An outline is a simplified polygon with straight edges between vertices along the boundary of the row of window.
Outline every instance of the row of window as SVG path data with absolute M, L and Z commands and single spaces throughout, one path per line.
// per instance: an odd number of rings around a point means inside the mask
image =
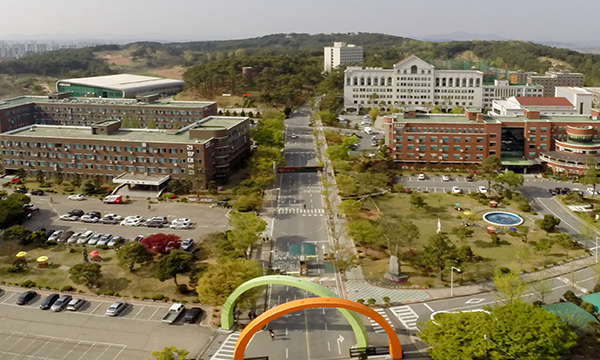
M 118 161 L 130 161 L 150 163 L 187 163 L 192 162 L 201 163 L 201 159 L 190 161 L 191 158 L 184 159 L 170 158 L 169 159 L 162 157 L 156 158 L 152 157 L 144 158 L 146 157 L 120 156 L 106 156 L 87 154 L 55 153 L 47 152 L 30 152 L 10 150 L 4 150 L 1 152 L 5 155 L 24 156 L 56 158 L 79 159 L 93 160 Z
M 471 160 L 471 154 L 454 154 L 451 159 L 458 160 Z M 430 159 L 449 159 L 449 154 L 430 154 Z M 413 153 L 407 153 L 407 159 L 415 159 L 415 154 Z M 417 153 L 418 158 L 422 159 L 426 158 L 426 153 Z M 483 154 L 475 154 L 475 159 L 479 160 L 483 160 Z M 396 158 L 402 158 L 402 153 L 397 153 Z M 493 155 L 492 152 L 490 152 L 490 155 Z
M 438 145 L 429 145 L 429 150 L 437 151 L 438 150 L 445 151 L 449 151 L 449 145 L 443 145 L 438 148 Z M 468 145 L 462 149 L 460 145 L 454 145 L 453 148 L 454 151 L 470 151 L 471 147 Z M 427 151 L 427 145 L 419 145 L 415 148 L 421 151 Z M 405 147 L 409 150 L 414 150 L 416 145 L 409 144 Z M 483 145 L 475 147 L 477 151 L 483 151 Z M 396 149 L 403 149 L 403 144 L 396 144 Z M 494 142 L 492 146 L 492 144 L 489 145 L 492 147 L 496 145 Z
M 166 168 L 158 168 L 158 172 L 156 167 L 132 166 L 114 165 L 88 164 L 58 163 L 48 162 L 47 166 L 45 161 L 35 161 L 13 160 L 5 159 L 3 164 L 8 165 L 33 166 L 46 167 L 46 166 L 71 169 L 75 168 L 78 169 L 89 169 L 113 171 L 124 171 L 132 172 L 134 171 L 142 173 L 148 172 L 149 173 L 168 173 L 172 174 L 185 173 L 187 169 L 173 168 L 168 169 Z
M 159 153 L 169 153 L 173 154 L 194 151 L 181 148 L 157 148 L 141 146 L 142 147 L 125 146 L 93 145 L 88 144 L 52 143 L 13 141 L 3 140 L 1 145 L 8 146 L 50 148 L 81 149 L 87 150 L 106 151 L 114 151 L 119 152 L 122 150 L 128 152 L 137 152 L 148 153 L 152 152 Z M 195 152 L 200 153 L 200 149 L 196 149 Z
M 63 110 L 72 112 L 77 111 L 75 112 L 96 113 L 94 112 L 103 113 L 109 113 L 120 114 L 124 113 L 141 114 L 151 114 L 174 115 L 203 115 L 203 112 L 198 110 L 194 111 L 178 110 L 157 110 L 145 109 L 139 110 L 135 109 L 97 108 L 81 108 L 69 107 L 41 106 L 35 106 L 35 109 L 39 111 L 63 111 Z M 208 110 L 205 107 L 204 111 Z
M 445 133 L 484 133 L 484 128 L 454 128 L 422 127 L 411 127 L 407 126 L 405 127 L 396 127 L 396 133 L 407 132 L 414 132 Z M 491 138 L 495 138 L 497 133 L 490 133 L 489 136 Z M 431 141 L 437 141 L 437 136 L 430 139 L 436 139 Z M 484 139 L 482 138 L 477 138 L 479 143 L 479 139 Z M 447 141 L 445 136 L 444 141 Z M 426 137 L 420 137 L 421 139 Z M 458 137 L 454 139 L 459 139 Z

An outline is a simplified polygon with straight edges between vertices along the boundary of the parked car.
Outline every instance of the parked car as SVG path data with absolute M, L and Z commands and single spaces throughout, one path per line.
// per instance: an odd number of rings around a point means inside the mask
M 187 222 L 188 223 L 182 222 L 178 223 L 175 223 L 170 225 L 169 227 L 172 229 L 189 229 L 191 225 L 191 223 Z
M 479 186 L 478 189 L 480 193 L 486 193 L 488 192 L 485 186 Z
M 123 197 L 120 195 L 109 195 L 103 199 L 103 202 L 109 204 L 118 204 L 122 202 L 123 202 Z
M 442 175 L 442 181 L 450 181 L 450 176 L 448 175 Z
M 59 236 L 63 233 L 63 230 L 56 230 L 48 237 L 48 241 L 57 241 Z
M 113 225 L 118 223 L 120 222 L 116 219 L 112 217 L 108 216 L 104 216 L 98 221 L 103 224 L 108 224 Z
M 164 223 L 162 221 L 158 221 L 155 220 L 151 221 L 147 221 L 145 224 L 146 227 L 157 228 L 162 228 L 164 227 Z
M 19 305 L 25 305 L 35 298 L 37 295 L 38 294 L 34 291 L 30 290 L 23 293 L 19 296 L 16 302 Z
M 191 220 L 187 218 L 178 218 L 174 220 L 170 223 L 172 224 L 179 223 L 191 223 Z
M 51 235 L 56 231 L 54 230 L 50 229 L 45 231 L 45 235 L 46 239 L 49 239 Z
M 592 188 L 588 188 L 586 189 L 589 195 L 592 196 L 595 194 L 594 191 L 594 189 Z
M 84 214 L 79 220 L 86 223 L 97 223 L 99 220 L 99 218 L 90 214 Z
M 125 217 L 124 220 L 143 220 L 143 217 L 139 215 L 132 215 Z
M 142 219 L 127 219 L 127 218 L 121 222 L 120 225 L 123 226 L 139 226 L 143 223 Z
M 44 195 L 44 191 L 40 189 L 35 189 L 30 192 L 31 195 L 41 196 Z
M 138 235 L 133 241 L 135 242 L 139 242 L 146 237 L 142 235 Z
M 74 298 L 69 302 L 67 306 L 67 310 L 72 311 L 76 311 L 80 309 L 84 304 L 86 302 L 81 298 Z
M 14 192 L 23 194 L 27 194 L 27 189 L 23 187 L 19 188 L 16 188 L 14 191 Z
M 97 244 L 98 245 L 108 245 L 109 241 L 113 238 L 112 234 L 104 234 L 100 239 Z
M 295 139 L 299 137 L 294 133 L 290 135 L 291 139 Z
M 466 179 L 467 182 L 472 182 L 474 181 L 474 177 L 472 176 L 467 176 Z
M 81 194 L 72 194 L 74 195 L 69 195 L 68 198 L 69 200 L 80 201 L 85 200 L 85 197 Z
M 92 211 L 88 213 L 90 214 L 89 215 L 93 216 L 97 218 L 101 218 L 102 216 L 100 212 L 98 211 Z
M 183 319 L 183 322 L 191 324 L 196 322 L 199 317 L 201 320 L 204 315 L 204 311 L 201 308 L 197 307 L 193 307 L 185 312 Z
M 128 306 L 126 302 L 124 301 L 117 301 L 110 305 L 108 309 L 106 311 L 105 315 L 110 316 L 117 316 L 123 312 L 126 308 Z
M 548 190 L 551 195 L 553 196 L 558 194 L 561 192 L 559 192 L 555 189 L 550 189 Z
M 122 245 L 125 241 L 125 240 L 122 236 L 118 235 L 116 236 L 115 236 L 106 244 L 110 247 L 118 246 Z
M 190 252 L 194 249 L 195 245 L 194 240 L 190 238 L 186 238 L 181 244 L 180 248 L 185 251 Z
M 39 308 L 43 310 L 47 310 L 51 308 L 51 306 L 57 301 L 60 296 L 59 294 L 55 293 L 54 294 L 48 295 L 42 302 L 39 306 Z
M 168 223 L 167 217 L 163 216 L 155 216 L 147 220 L 150 221 L 155 221 L 162 222 L 164 224 Z
M 417 180 L 426 180 L 426 178 L 424 174 L 419 174 L 417 178 Z
M 66 308 L 69 303 L 72 299 L 72 295 L 63 295 L 58 299 L 57 299 L 55 303 L 52 305 L 51 310 L 55 312 L 57 312 L 61 311 Z
M 76 232 L 68 238 L 67 243 L 70 244 L 74 244 L 78 241 L 82 234 L 81 232 Z
M 97 245 L 98 241 L 102 238 L 103 234 L 99 233 L 97 233 L 92 236 L 87 243 L 89 245 Z
M 76 221 L 80 218 L 78 216 L 71 214 L 64 214 L 59 217 L 59 220 L 68 221 Z
M 81 237 L 77 240 L 77 244 L 86 244 L 91 238 L 94 234 L 94 232 L 90 230 L 88 230 L 80 236 Z
M 110 217 L 118 221 L 122 221 L 123 219 L 124 218 L 119 215 L 112 213 L 108 213 L 110 214 L 105 214 L 104 217 Z
M 68 231 L 65 231 L 58 237 L 57 242 L 62 243 L 66 243 L 69 238 L 73 235 L 74 235 L 74 232 L 70 230 L 66 230 Z
M 458 186 L 454 186 L 453 188 L 452 186 L 452 193 L 454 194 L 458 194 L 462 193 L 462 191 Z
M 74 209 L 72 210 L 67 214 L 75 215 L 79 217 L 83 216 L 86 213 L 82 210 L 78 209 Z
M 11 179 L 11 183 L 20 183 L 22 182 L 20 178 L 15 178 L 17 177 Z

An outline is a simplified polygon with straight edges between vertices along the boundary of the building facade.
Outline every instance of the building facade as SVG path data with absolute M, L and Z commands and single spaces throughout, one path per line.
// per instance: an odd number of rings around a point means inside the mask
M 493 84 L 483 84 L 483 91 L 482 106 L 486 108 L 491 108 L 494 100 L 506 99 L 510 97 L 539 97 L 543 96 L 543 86 L 535 84 L 512 84 L 507 80 L 495 80 Z
M 600 142 L 598 139 L 598 129 L 590 125 L 582 126 L 566 126 L 566 138 L 564 135 L 560 140 L 556 138 L 554 150 L 540 153 L 540 160 L 544 162 L 556 173 L 565 172 L 570 174 L 583 175 L 587 169 L 586 162 L 589 155 L 592 155 L 597 168 L 600 161 Z
M 204 189 L 210 181 L 225 177 L 244 160 L 250 149 L 249 126 L 249 119 L 240 117 L 215 117 L 211 116 L 177 130 L 141 129 L 122 129 L 120 120 L 106 120 L 97 122 L 89 126 L 43 125 L 31 124 L 12 130 L 2 132 L 0 136 L 3 166 L 7 174 L 16 172 L 20 168 L 24 168 L 29 176 L 34 177 L 39 170 L 48 178 L 53 178 L 57 171 L 62 172 L 66 179 L 72 179 L 76 173 L 81 175 L 83 179 L 90 179 L 97 175 L 107 182 L 116 180 L 120 183 L 152 185 L 159 186 L 171 179 L 184 180 L 189 179 Z
M 156 94 L 162 96 L 168 96 L 177 94 L 183 90 L 184 81 L 180 80 L 166 79 L 146 76 L 125 74 L 101 76 L 83 78 L 65 79 L 57 81 L 56 86 L 58 92 L 66 92 L 70 93 L 72 97 L 91 97 L 114 98 L 130 98 L 134 99 L 139 96 L 151 94 Z
M 548 71 L 545 75 L 541 76 L 537 75 L 532 75 L 527 77 L 527 84 L 535 84 L 542 85 L 544 90 L 543 92 L 543 96 L 555 96 L 555 87 L 584 87 L 584 75 L 580 73 L 561 73 Z
M 324 71 L 329 72 L 341 65 L 352 63 L 363 63 L 363 47 L 352 44 L 348 44 L 344 42 L 334 42 L 334 47 L 324 47 Z
M 193 102 L 181 101 L 159 102 L 142 102 L 131 99 L 71 98 L 67 93 L 44 96 L 24 96 L 0 101 L 0 133 L 34 124 L 69 125 L 88 126 L 98 121 L 110 119 L 121 120 L 125 119 L 134 120 L 138 127 L 143 128 L 149 124 L 154 123 L 157 129 L 180 129 L 209 116 L 217 115 L 217 107 L 215 102 Z
M 475 70 L 436 70 L 434 66 L 412 55 L 394 65 L 393 69 L 348 67 L 345 72 L 344 95 L 344 105 L 346 109 L 358 110 L 364 107 L 378 107 L 385 109 L 392 107 L 413 106 L 418 109 L 427 110 L 437 107 L 444 111 L 448 111 L 457 106 L 464 107 L 482 107 L 482 86 L 483 72 Z

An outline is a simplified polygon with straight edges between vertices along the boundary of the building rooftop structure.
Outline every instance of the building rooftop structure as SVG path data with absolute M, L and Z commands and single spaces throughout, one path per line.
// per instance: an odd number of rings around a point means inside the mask
M 572 107 L 573 105 L 567 98 L 563 97 L 515 97 L 515 99 L 522 107 L 533 106 L 565 106 Z
M 470 120 L 463 114 L 425 114 L 417 113 L 415 117 L 411 118 L 404 118 L 402 113 L 397 113 L 386 116 L 386 118 L 392 118 L 394 123 L 419 123 L 425 125 L 428 123 L 444 123 L 467 124 L 477 124 L 479 121 Z M 483 115 L 483 119 L 478 123 L 486 123 L 523 122 L 562 122 L 585 123 L 592 121 L 589 116 L 540 116 L 540 118 L 528 118 L 524 116 L 502 116 L 488 113 L 487 115 Z
M 5 99 L 0 100 L 0 110 L 20 105 L 33 104 L 59 105 L 62 104 L 100 105 L 122 105 L 129 106 L 134 105 L 142 107 L 154 107 L 159 106 L 179 108 L 184 107 L 196 108 L 197 107 L 205 107 L 214 104 L 214 102 L 204 101 L 160 101 L 148 103 L 146 102 L 141 102 L 135 99 L 127 99 L 113 98 L 109 99 L 99 98 L 91 98 L 71 97 L 63 99 L 52 99 L 47 96 L 21 96 L 13 98 Z
M 64 79 L 57 81 L 57 85 L 64 83 L 85 86 L 90 86 L 115 90 L 139 92 L 147 91 L 158 86 L 166 86 L 181 85 L 185 84 L 182 80 L 166 79 L 154 77 L 128 74 L 118 74 L 114 75 L 100 76 L 80 78 Z

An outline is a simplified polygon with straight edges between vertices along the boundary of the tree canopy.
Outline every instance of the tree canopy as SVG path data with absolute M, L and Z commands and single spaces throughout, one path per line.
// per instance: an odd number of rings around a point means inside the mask
M 184 273 L 190 271 L 193 261 L 193 256 L 190 254 L 182 250 L 175 249 L 160 259 L 156 275 L 161 282 L 171 278 L 173 278 L 175 285 L 177 285 L 177 274 Z
M 89 287 L 91 286 L 98 287 L 103 276 L 101 269 L 101 265 L 97 263 L 80 263 L 73 266 L 69 269 L 70 279 L 76 284 L 84 284 Z
M 240 285 L 253 278 L 263 275 L 263 270 L 258 262 L 254 260 L 238 259 L 223 259 L 217 264 L 211 265 L 199 280 L 196 289 L 201 302 L 207 304 L 217 306 L 223 305 L 228 296 Z M 254 295 L 251 290 L 242 296 L 239 302 L 243 302 Z
M 136 264 L 140 264 L 140 265 L 148 263 L 152 261 L 153 257 L 152 253 L 141 243 L 132 241 L 126 243 L 117 250 L 117 256 L 119 260 L 119 264 L 130 271 L 133 271 Z

